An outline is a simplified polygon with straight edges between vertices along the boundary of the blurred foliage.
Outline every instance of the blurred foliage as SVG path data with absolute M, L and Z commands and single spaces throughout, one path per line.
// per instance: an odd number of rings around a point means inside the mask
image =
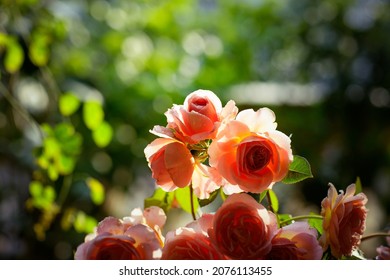
M 251 97 L 239 102 L 239 108 L 269 106 L 275 111 L 280 130 L 292 136 L 294 153 L 304 156 L 311 164 L 314 178 L 295 184 L 294 188 L 301 190 L 304 200 L 317 205 L 326 194 L 328 181 L 344 188 L 359 177 L 365 190 L 372 190 L 384 214 L 378 217 L 377 227 L 383 227 L 389 222 L 390 204 L 390 36 L 389 1 L 383 0 L 303 0 L 299 1 L 211 0 L 111 0 L 0 0 L 0 257 L 5 258 L 43 259 L 72 258 L 76 247 L 99 220 L 108 215 L 124 216 L 134 207 L 143 206 L 143 198 L 153 195 L 154 185 L 142 151 L 153 138 L 149 131 L 154 125 L 166 123 L 163 113 L 174 103 L 181 104 L 188 93 L 200 88 L 212 90 L 224 101 L 241 96 L 231 89 L 236 85 L 258 82 L 279 84 L 319 85 L 323 92 L 320 99 L 312 104 L 264 103 L 255 100 L 264 93 L 254 91 Z M 287 194 L 293 188 L 283 186 Z

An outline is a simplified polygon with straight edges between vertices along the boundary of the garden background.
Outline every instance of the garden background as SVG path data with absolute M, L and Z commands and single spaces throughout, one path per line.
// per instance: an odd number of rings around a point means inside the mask
M 319 211 L 321 201 L 326 195 L 329 181 L 342 190 L 359 179 L 368 198 L 367 232 L 385 231 L 390 224 L 390 1 L 384 0 L 299 0 L 244 0 L 240 1 L 226 0 L 139 0 L 87 1 L 65 0 L 0 0 L 0 259 L 72 259 L 76 248 L 99 221 L 109 215 L 119 218 L 128 215 L 134 207 L 144 207 L 144 199 L 153 194 L 154 184 L 143 150 L 155 137 L 148 131 L 156 124 L 162 125 L 166 122 L 164 112 L 174 104 L 182 104 L 186 95 L 199 88 L 211 90 L 225 103 L 232 98 L 240 109 L 269 107 L 276 113 L 279 130 L 292 136 L 293 153 L 303 156 L 310 162 L 314 178 L 292 185 L 277 185 L 274 189 L 282 202 L 279 211 L 296 215 Z M 166 229 L 183 225 L 192 218 L 180 209 L 170 209 Z M 375 258 L 375 246 L 384 242 L 376 238 L 362 244 L 368 258 Z

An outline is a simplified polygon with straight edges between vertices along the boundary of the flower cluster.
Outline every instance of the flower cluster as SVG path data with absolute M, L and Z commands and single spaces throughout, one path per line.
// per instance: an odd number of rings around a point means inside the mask
M 256 111 L 250 109 L 239 111 L 232 100 L 223 107 L 221 101 L 213 92 L 206 90 L 197 90 L 186 97 L 183 105 L 175 105 L 166 112 L 167 126 L 156 126 L 150 131 L 158 137 L 145 148 L 145 155 L 157 187 L 167 195 L 185 188 L 189 188 L 190 204 L 194 220 L 162 235 L 162 229 L 167 218 L 157 199 L 143 211 L 138 208 L 132 211 L 131 216 L 120 219 L 109 217 L 100 222 L 93 234 L 87 236 L 84 242 L 77 249 L 74 259 L 182 259 L 186 260 L 269 259 L 297 260 L 340 259 L 351 257 L 357 252 L 365 230 L 367 215 L 367 197 L 352 184 L 340 192 L 330 183 L 327 196 L 323 199 L 319 215 L 296 216 L 279 214 L 275 204 L 276 195 L 272 190 L 274 183 L 284 181 L 293 172 L 298 181 L 307 177 L 298 175 L 307 172 L 306 167 L 295 164 L 301 158 L 292 154 L 291 138 L 278 130 L 275 115 L 271 109 L 263 108 Z M 214 213 L 201 213 L 197 219 L 194 209 L 193 194 L 198 202 L 212 202 L 219 193 L 223 201 Z M 382 246 L 377 249 L 379 259 L 389 259 L 389 247 Z M 169 199 L 172 205 L 176 204 L 174 197 L 163 196 L 164 203 Z M 264 197 L 268 197 L 268 208 L 261 203 Z
M 250 109 L 239 112 L 233 101 L 229 101 L 223 108 L 220 100 L 213 92 L 205 90 L 198 90 L 187 96 L 183 105 L 175 105 L 166 112 L 167 127 L 155 126 L 151 132 L 160 137 L 146 147 L 145 154 L 154 179 L 159 187 L 166 191 L 171 191 L 191 185 L 196 196 L 201 199 L 208 198 L 212 192 L 221 187 L 226 194 L 245 192 L 258 193 L 271 188 L 274 183 L 283 179 L 287 174 L 289 165 L 293 158 L 290 138 L 276 129 L 275 114 L 269 108 L 262 108 L 256 111 Z

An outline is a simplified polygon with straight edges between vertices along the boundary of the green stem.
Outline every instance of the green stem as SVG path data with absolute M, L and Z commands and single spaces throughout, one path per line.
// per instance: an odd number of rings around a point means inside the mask
M 270 211 L 276 214 L 274 209 L 272 205 L 271 198 L 269 191 L 268 190 L 266 194 L 267 198 Z
M 380 232 L 376 233 L 373 233 L 362 237 L 361 240 L 362 242 L 369 239 L 379 237 L 390 237 L 390 233 L 387 233 Z
M 193 194 L 192 181 L 189 186 L 190 192 L 190 199 L 191 211 L 192 217 L 195 222 L 196 218 L 194 207 L 193 198 Z
M 298 220 L 313 219 L 321 219 L 322 221 L 323 217 L 320 215 L 299 215 L 301 216 L 296 216 L 289 219 L 285 220 L 279 223 L 282 225 L 286 224 L 292 221 Z
M 266 194 L 268 202 L 270 211 L 274 213 L 276 217 L 277 221 L 278 228 L 282 227 L 281 226 L 281 222 L 280 221 L 279 216 L 273 207 L 270 193 L 268 190 Z

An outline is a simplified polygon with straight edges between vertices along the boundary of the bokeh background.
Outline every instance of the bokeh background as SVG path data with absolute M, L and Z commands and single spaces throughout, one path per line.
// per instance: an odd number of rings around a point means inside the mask
M 155 138 L 149 131 L 154 125 L 166 125 L 164 112 L 174 104 L 182 104 L 186 95 L 197 89 L 209 89 L 218 95 L 224 104 L 233 98 L 240 109 L 268 107 L 275 111 L 279 130 L 291 136 L 294 153 L 305 157 L 310 162 L 314 177 L 294 185 L 279 185 L 274 188 L 282 202 L 280 211 L 296 215 L 319 211 L 321 201 L 326 195 L 329 181 L 342 190 L 359 178 L 369 200 L 368 233 L 387 229 L 390 221 L 390 0 L 299 0 L 198 0 L 87 0 L 0 0 L 0 259 L 72 259 L 75 248 L 101 219 L 109 215 L 124 217 L 135 207 L 143 207 L 144 199 L 154 192 L 154 183 L 142 150 Z M 383 238 L 363 243 L 367 258 L 374 258 L 376 245 L 383 243 Z M 171 226 L 179 225 L 189 217 L 174 210 L 169 222 Z

